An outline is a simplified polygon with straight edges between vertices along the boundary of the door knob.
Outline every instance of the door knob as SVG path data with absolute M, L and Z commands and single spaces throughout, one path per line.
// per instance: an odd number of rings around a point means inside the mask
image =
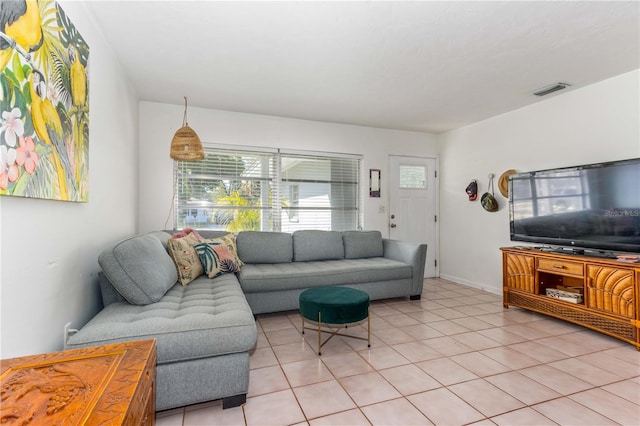
M 392 224 L 391 222 L 390 227 L 393 228 L 397 227 L 397 225 L 393 223 Z
M 396 218 L 395 217 L 395 215 L 393 214 L 389 217 L 392 219 Z

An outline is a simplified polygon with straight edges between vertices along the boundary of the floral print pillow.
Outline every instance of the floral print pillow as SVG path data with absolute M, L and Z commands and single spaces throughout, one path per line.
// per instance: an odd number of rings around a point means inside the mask
M 203 266 L 197 253 L 193 246 L 200 241 L 197 233 L 191 232 L 180 238 L 173 237 L 168 240 L 168 244 L 169 253 L 173 259 L 176 265 L 180 283 L 185 286 L 194 280 L 204 272 Z
M 218 238 L 224 242 L 235 258 L 236 264 L 240 267 L 244 266 L 245 263 L 238 257 L 237 251 L 236 236 L 232 233 L 228 234 Z M 202 241 L 208 241 L 207 239 Z
M 197 243 L 193 246 L 199 257 L 206 275 L 211 279 L 226 273 L 238 272 L 242 266 L 238 262 L 237 255 L 235 255 L 222 238 L 217 238 Z

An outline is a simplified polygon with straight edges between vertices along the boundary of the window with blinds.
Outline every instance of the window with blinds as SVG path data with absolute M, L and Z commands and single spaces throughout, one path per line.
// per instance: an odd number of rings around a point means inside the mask
M 358 229 L 360 157 L 352 156 L 333 156 L 296 152 L 240 150 L 205 147 L 205 159 L 198 162 L 176 162 L 176 195 L 175 224 L 176 228 L 216 229 L 234 232 L 249 230 L 292 232 L 299 229 L 344 230 Z

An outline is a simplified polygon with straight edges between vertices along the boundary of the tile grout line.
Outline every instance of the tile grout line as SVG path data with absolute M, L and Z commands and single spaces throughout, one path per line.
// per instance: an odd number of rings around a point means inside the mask
M 527 408 L 532 410 L 539 415 L 554 423 L 553 418 L 534 408 L 560 399 L 567 399 L 580 406 L 609 420 L 616 422 L 605 414 L 571 398 L 576 395 L 600 389 L 615 398 L 635 403 L 603 387 L 631 381 L 640 387 L 638 380 L 640 374 L 636 374 L 629 377 L 619 375 L 624 369 L 611 371 L 600 367 L 608 359 L 615 359 L 621 362 L 623 367 L 627 364 L 634 366 L 632 362 L 633 355 L 616 351 L 627 347 L 622 342 L 605 340 L 611 338 L 607 336 L 593 335 L 591 330 L 579 327 L 563 329 L 557 333 L 552 333 L 555 322 L 573 327 L 573 324 L 563 322 L 552 317 L 537 314 L 516 308 L 498 310 L 491 309 L 491 305 L 502 304 L 501 299 L 496 295 L 493 301 L 487 300 L 489 293 L 480 289 L 472 291 L 461 285 L 435 279 L 429 283 L 426 279 L 422 300 L 408 302 L 404 300 L 391 299 L 387 301 L 372 301 L 371 317 L 387 322 L 389 326 L 379 330 L 401 330 L 408 325 L 402 325 L 403 320 L 401 316 L 417 321 L 416 327 L 422 325 L 441 332 L 428 324 L 442 321 L 451 323 L 468 330 L 463 332 L 445 333 L 440 336 L 423 339 L 407 333 L 410 340 L 405 343 L 419 343 L 439 355 L 435 358 L 413 362 L 395 348 L 401 343 L 390 343 L 379 337 L 372 330 L 372 345 L 374 336 L 378 345 L 369 349 L 359 349 L 358 345 L 350 345 L 344 338 L 343 342 L 351 348 L 351 352 L 338 352 L 329 356 L 337 356 L 355 352 L 366 364 L 401 396 L 360 406 L 344 386 L 341 380 L 365 373 L 355 373 L 339 378 L 321 356 L 320 360 L 322 367 L 327 370 L 331 378 L 326 380 L 303 385 L 294 388 L 284 369 L 284 365 L 298 361 L 283 362 L 274 349 L 277 345 L 273 346 L 266 332 L 285 330 L 289 328 L 266 331 L 260 322 L 259 331 L 263 333 L 269 348 L 296 401 L 298 409 L 302 412 L 306 423 L 328 416 L 347 412 L 352 409 L 344 410 L 312 418 L 308 418 L 294 389 L 330 380 L 337 382 L 359 412 L 369 423 L 374 424 L 376 420 L 366 415 L 363 409 L 380 403 L 404 399 L 430 421 L 430 417 L 420 410 L 409 398 L 415 395 L 439 389 L 444 389 L 459 398 L 483 416 L 484 420 L 489 420 Z M 589 387 L 538 401 L 532 404 L 527 404 L 509 391 L 505 390 L 486 379 L 504 374 L 513 373 L 522 374 L 525 369 L 547 366 L 585 383 Z M 486 384 L 510 396 L 524 406 L 490 416 L 485 415 L 476 407 L 449 388 L 458 385 L 470 382 L 476 380 L 481 380 Z M 436 388 L 404 395 L 397 386 L 384 376 L 382 372 L 409 364 L 418 368 L 440 386 Z M 445 359 L 459 367 L 473 374 L 477 377 L 446 385 L 421 368 L 418 364 L 438 359 Z M 497 344 L 483 349 L 481 345 L 476 345 L 479 349 L 470 346 L 467 350 L 462 347 L 463 352 L 447 355 L 429 344 L 428 341 L 441 338 L 453 339 L 452 344 L 464 344 L 453 337 L 471 332 Z M 565 371 L 551 364 L 558 362 L 564 362 L 573 359 L 577 359 L 595 370 L 594 374 L 606 373 L 617 379 L 597 385 L 589 382 L 569 371 Z M 469 369 L 459 362 L 462 358 L 455 360 L 456 356 L 474 354 L 474 352 L 509 370 L 480 376 Z M 392 365 L 377 369 L 368 359 L 365 355 L 376 348 L 389 348 L 409 363 L 406 364 Z M 515 357 L 520 355 L 530 358 L 534 364 L 519 368 L 513 368 L 510 364 L 508 359 L 501 359 L 496 352 L 495 358 L 484 352 L 494 349 L 508 350 L 514 352 Z M 502 330 L 506 333 L 511 333 L 523 339 L 523 335 L 516 332 L 518 326 L 526 327 L 521 331 L 526 331 L 523 341 L 511 343 L 502 343 L 506 339 L 495 340 L 489 336 L 485 336 L 481 332 L 487 330 Z M 543 354 L 548 349 L 553 356 L 559 358 L 548 361 L 540 360 L 546 356 L 533 357 L 527 352 L 514 349 L 518 344 L 531 344 L 540 345 Z M 438 300 L 442 301 L 455 299 L 461 297 L 466 298 L 486 296 L 485 300 L 477 299 L 472 303 L 456 306 L 445 306 L 454 302 L 445 302 L 439 305 Z M 568 339 L 567 342 L 576 347 L 568 349 L 578 355 L 571 355 L 555 347 L 553 339 Z M 290 315 L 280 313 L 265 318 L 274 318 L 274 324 L 281 322 L 286 318 L 296 333 L 300 333 Z M 490 327 L 478 329 L 470 329 L 464 326 L 465 321 L 475 320 L 486 322 Z M 436 310 L 441 310 L 442 314 L 453 311 L 462 314 L 459 316 L 438 320 L 424 313 L 439 317 Z M 604 340 L 593 340 L 595 348 L 582 353 L 581 348 L 590 349 L 589 345 L 581 345 L 581 339 L 592 337 Z M 556 392 L 551 388 L 540 381 L 541 376 L 534 378 L 524 375 L 529 379 L 550 390 Z M 313 347 L 308 339 L 303 338 L 304 347 L 313 352 Z M 248 424 L 244 403 L 242 409 L 244 424 Z M 186 424 L 186 410 L 182 408 L 182 425 Z M 458 295 L 452 294 L 456 289 L 466 291 L 468 294 Z M 397 316 L 392 323 L 384 319 L 391 316 Z M 486 313 L 480 314 L 474 308 L 481 309 L 485 308 Z M 441 348 L 446 348 L 450 342 L 443 342 Z M 533 337 L 527 337 L 529 328 Z M 529 362 L 523 359 L 521 365 L 525 365 Z M 597 359 L 598 354 L 608 357 Z M 374 311 L 373 306 L 378 307 L 378 313 Z M 255 369 L 275 366 L 266 365 Z M 426 298 L 427 294 L 436 298 Z M 509 331 L 508 327 L 514 327 L 513 331 Z M 421 315 L 428 320 L 421 320 Z M 464 313 L 465 310 L 474 314 Z M 579 359 L 583 357 L 591 357 L 586 359 Z M 415 329 L 418 336 L 420 331 Z M 504 337 L 508 340 L 508 334 Z M 605 375 L 600 379 L 606 379 Z M 549 340 L 542 344 L 545 339 Z M 481 307 L 476 305 L 487 305 Z

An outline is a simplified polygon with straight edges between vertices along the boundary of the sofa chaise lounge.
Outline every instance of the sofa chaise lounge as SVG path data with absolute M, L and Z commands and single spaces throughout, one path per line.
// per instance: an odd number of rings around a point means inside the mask
M 306 230 L 289 233 L 248 231 L 237 234 L 237 254 L 245 264 L 239 272 L 226 274 L 210 279 L 204 274 L 185 286 L 178 282 L 176 266 L 166 250 L 171 231 L 159 231 L 138 235 L 119 242 L 103 251 L 99 257 L 101 290 L 104 308 L 82 328 L 67 339 L 66 348 L 72 348 L 151 338 L 155 338 L 157 343 L 156 410 L 163 410 L 222 398 L 224 408 L 240 405 L 246 401 L 249 379 L 249 355 L 256 343 L 255 314 L 298 309 L 298 295 L 307 288 L 329 285 L 341 285 L 363 290 L 370 295 L 371 300 L 398 297 L 421 298 L 427 245 L 383 239 L 378 231 L 318 231 Z M 218 231 L 201 231 L 203 238 L 216 238 L 228 233 Z

